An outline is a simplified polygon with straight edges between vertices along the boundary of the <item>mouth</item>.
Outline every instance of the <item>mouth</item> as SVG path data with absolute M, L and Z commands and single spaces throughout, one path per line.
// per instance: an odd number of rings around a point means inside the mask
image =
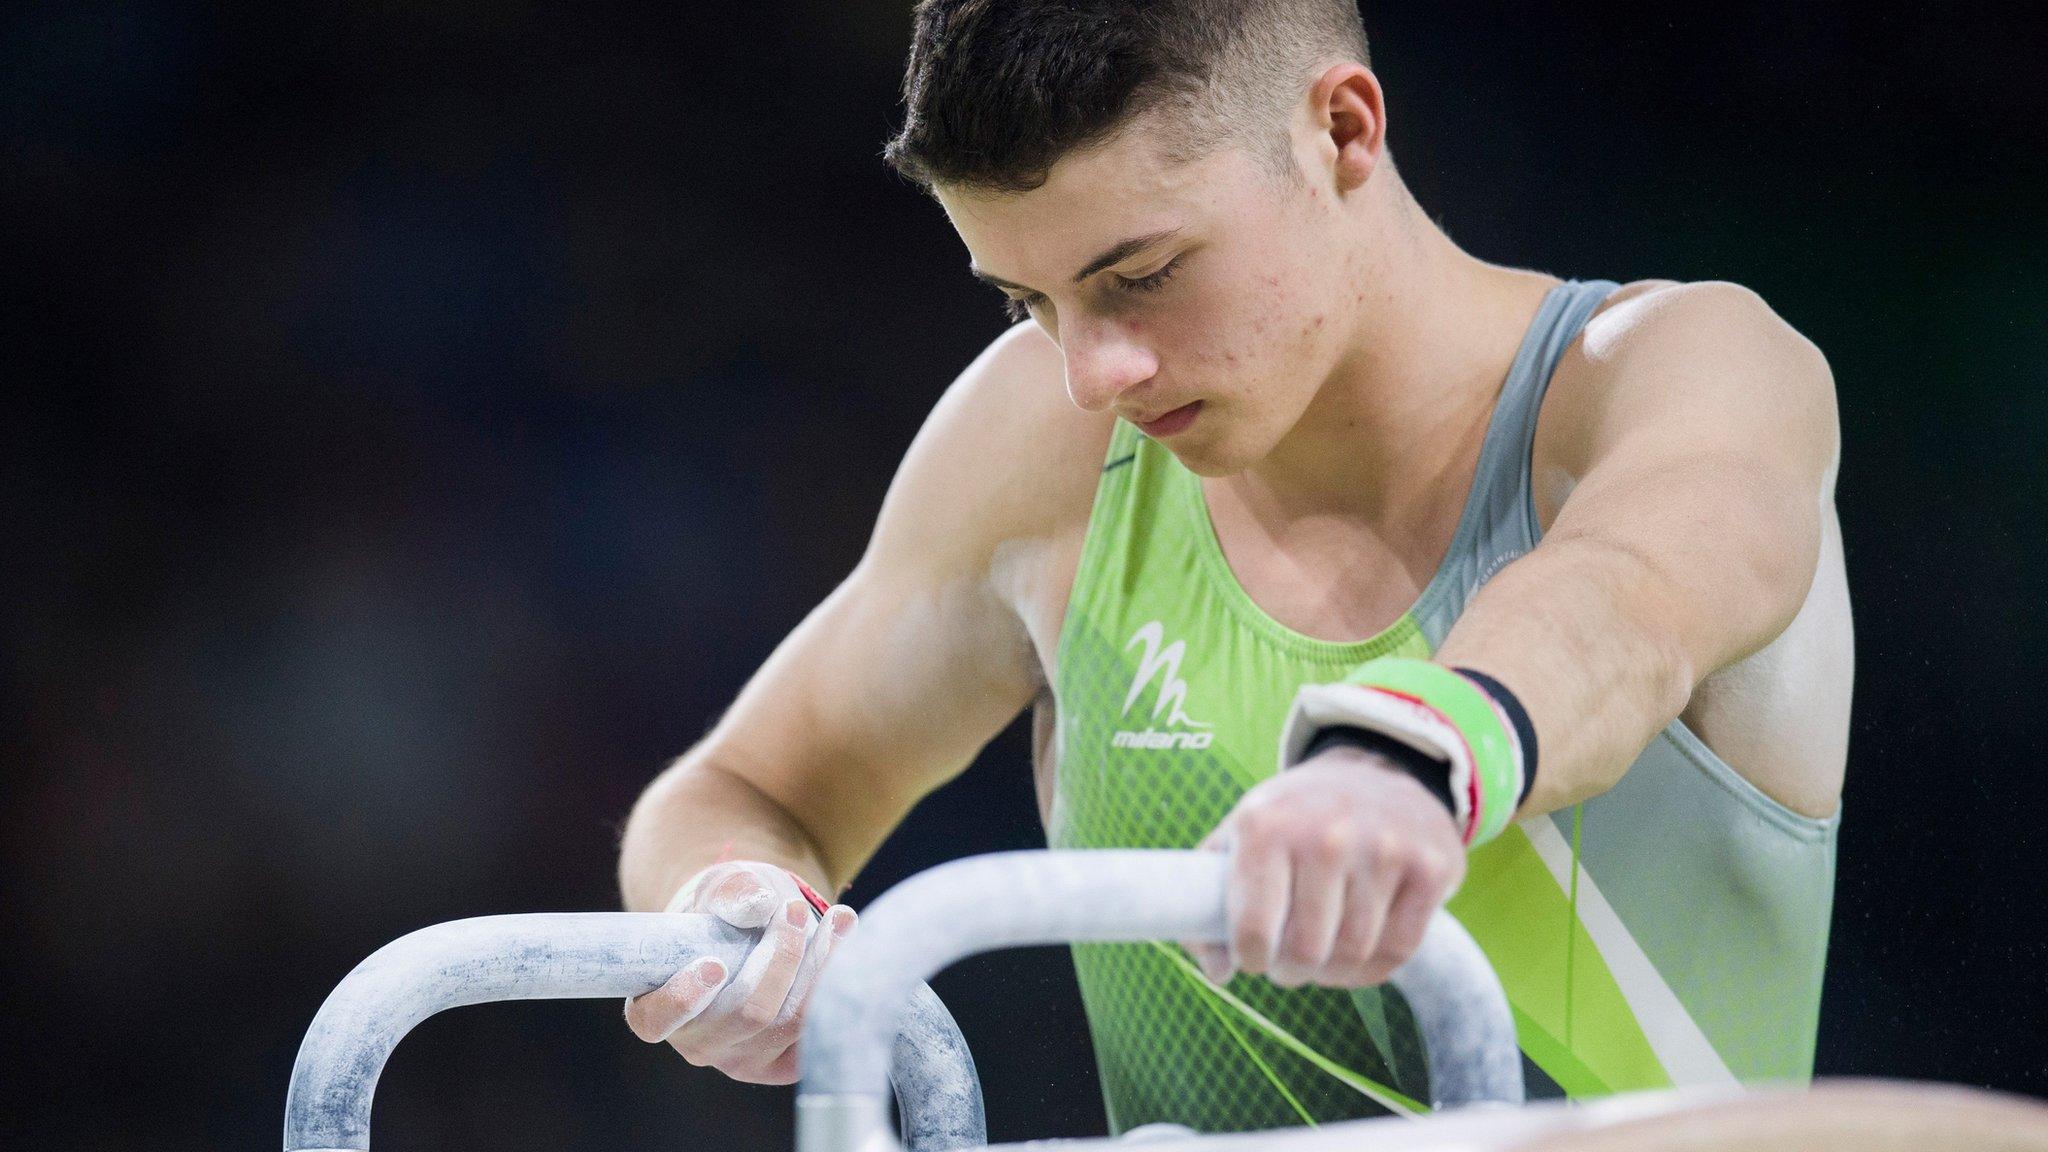
M 1193 423 L 1204 402 L 1198 400 L 1166 412 L 1150 420 L 1144 421 L 1132 421 L 1144 434 L 1155 439 L 1170 437 L 1186 430 Z

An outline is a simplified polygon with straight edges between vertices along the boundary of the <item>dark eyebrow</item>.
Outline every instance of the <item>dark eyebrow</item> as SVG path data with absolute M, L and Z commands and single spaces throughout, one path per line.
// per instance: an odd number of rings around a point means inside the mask
M 1104 251 L 1073 276 L 1072 281 L 1078 284 L 1106 268 L 1119 264 L 1144 251 L 1180 234 L 1180 228 L 1171 228 L 1148 234 L 1123 240 Z M 978 279 L 998 287 L 1029 293 L 1035 291 L 1025 286 L 988 274 L 970 262 L 970 272 Z
M 1124 240 L 1106 250 L 1073 276 L 1073 282 L 1078 284 L 1104 269 L 1122 263 L 1141 252 L 1178 235 L 1181 231 L 1175 227 Z

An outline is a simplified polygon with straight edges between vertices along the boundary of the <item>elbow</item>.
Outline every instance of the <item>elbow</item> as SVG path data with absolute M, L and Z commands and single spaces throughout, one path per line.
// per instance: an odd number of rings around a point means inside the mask
M 1678 718 L 1689 704 L 1693 693 L 1706 674 L 1692 648 L 1676 628 L 1658 628 L 1650 633 L 1649 654 L 1645 662 L 1649 670 L 1643 679 L 1650 710 L 1657 719 L 1659 728 Z
M 689 759 L 685 757 L 674 762 L 644 788 L 619 830 L 617 878 L 624 906 L 629 910 L 651 910 L 658 907 L 664 897 L 653 890 L 659 886 L 662 813 L 669 809 Z

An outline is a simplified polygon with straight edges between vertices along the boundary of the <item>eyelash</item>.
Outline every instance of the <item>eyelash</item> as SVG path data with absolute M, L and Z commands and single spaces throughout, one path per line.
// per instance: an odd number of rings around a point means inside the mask
M 1148 293 L 1160 289 L 1174 273 L 1179 262 L 1178 256 L 1151 274 L 1137 279 L 1116 278 L 1117 285 L 1124 291 L 1134 293 Z M 1020 322 L 1029 317 L 1031 306 L 1042 298 L 1036 295 L 1023 298 L 1005 297 L 1005 309 L 1012 322 Z
M 1120 287 L 1127 291 L 1144 293 L 1157 290 L 1173 275 L 1179 262 L 1179 257 L 1175 257 L 1150 275 L 1133 280 L 1118 277 L 1117 281 Z

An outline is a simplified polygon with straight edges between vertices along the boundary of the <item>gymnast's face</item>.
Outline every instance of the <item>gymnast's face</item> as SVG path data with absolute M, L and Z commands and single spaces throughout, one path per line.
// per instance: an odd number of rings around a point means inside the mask
M 1232 148 L 1182 162 L 1163 157 L 1150 145 L 1143 118 L 1102 145 L 1062 158 L 1039 189 L 1009 195 L 942 187 L 936 193 L 969 250 L 974 273 L 994 285 L 1060 345 L 1069 395 L 1083 410 L 1112 412 L 1140 426 L 1198 474 L 1222 477 L 1256 464 L 1290 431 L 1346 352 L 1351 320 L 1364 300 L 1339 208 L 1326 185 L 1274 172 L 1271 162 Z

